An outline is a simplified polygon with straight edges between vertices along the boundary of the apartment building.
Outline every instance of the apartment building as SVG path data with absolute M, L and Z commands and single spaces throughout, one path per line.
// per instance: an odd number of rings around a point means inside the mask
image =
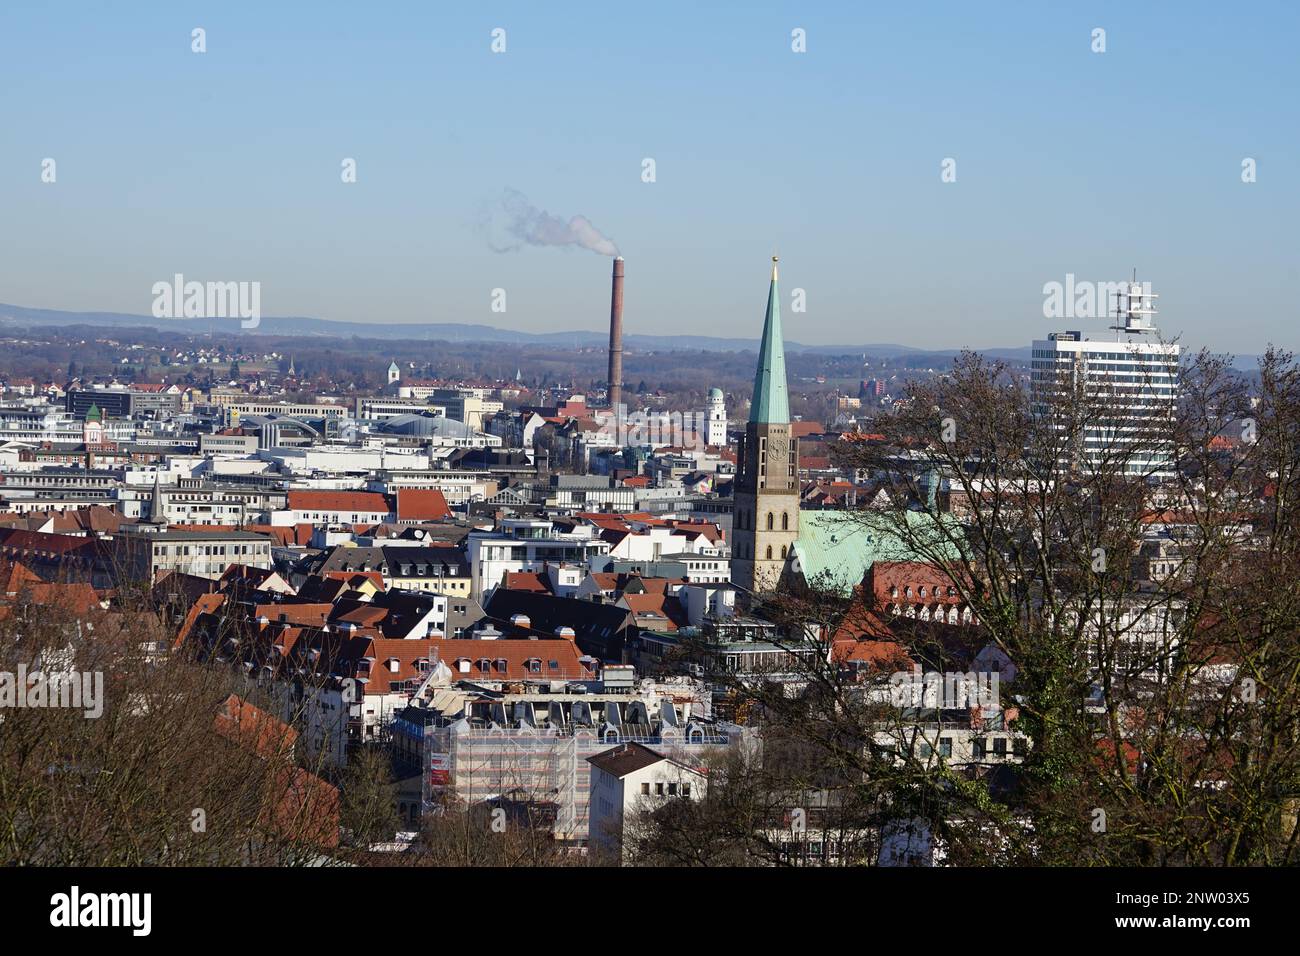
M 707 756 L 740 744 L 739 728 L 698 718 L 691 705 L 664 696 L 592 691 L 591 685 L 537 681 L 503 694 L 483 694 L 468 681 L 438 689 L 428 706 L 413 706 L 402 712 L 391 726 L 394 753 L 404 765 L 421 776 L 422 809 L 426 811 L 451 798 L 470 806 L 509 794 L 513 799 L 553 809 L 555 838 L 576 845 L 586 844 L 590 831 L 593 764 L 588 759 L 629 743 L 652 747 L 686 768 L 700 768 Z M 537 641 L 529 654 L 541 653 L 536 646 L 562 642 Z
M 131 530 L 117 536 L 114 541 L 117 557 L 126 576 L 136 581 L 152 581 L 159 572 L 176 571 L 198 577 L 219 579 L 230 564 L 242 564 L 257 568 L 271 568 L 271 541 L 267 536 L 238 530 L 222 531 L 181 531 Z
M 491 595 L 507 572 L 539 570 L 546 563 L 582 564 L 610 551 L 610 544 L 599 536 L 596 528 L 589 526 L 576 527 L 572 532 L 558 531 L 552 521 L 546 519 L 508 518 L 499 522 L 499 529 L 492 531 L 472 531 L 465 540 L 471 567 L 473 596 L 481 600 Z

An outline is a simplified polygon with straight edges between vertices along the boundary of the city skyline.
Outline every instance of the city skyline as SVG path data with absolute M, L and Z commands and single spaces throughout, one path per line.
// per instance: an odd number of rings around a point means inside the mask
M 89 11 L 73 29 L 34 5 L 0 12 L 0 75 L 14 94 L 0 176 L 8 226 L 0 247 L 0 301 L 33 308 L 149 314 L 154 284 L 180 273 L 200 281 L 260 283 L 262 314 L 372 323 L 470 323 L 535 332 L 603 329 L 608 313 L 604 245 L 573 246 L 589 226 L 628 259 L 626 333 L 752 337 L 759 263 L 780 254 L 786 281 L 787 336 L 809 346 L 891 342 L 922 349 L 1019 347 L 1067 326 L 1103 337 L 1106 317 L 1060 320 L 1043 315 L 1048 283 L 1119 281 L 1134 269 L 1161 294 L 1161 330 L 1191 347 L 1251 354 L 1287 341 L 1285 285 L 1296 273 L 1288 227 L 1295 217 L 1296 134 L 1284 95 L 1297 74 L 1283 28 L 1297 13 L 1279 4 L 1250 20 L 1202 8 L 1171 19 L 1110 4 L 1075 12 L 1018 7 L 989 12 L 943 6 L 922 21 L 897 13 L 759 6 L 740 15 L 685 9 L 642 24 L 634 15 L 591 6 L 559 19 L 515 5 L 468 13 L 404 7 L 390 19 L 351 21 L 339 5 L 315 21 L 253 8 L 176 10 L 149 4 L 126 11 Z M 192 29 L 204 29 L 204 53 L 192 52 Z M 65 68 L 53 76 L 39 64 L 57 56 Z M 54 182 L 41 181 L 45 159 L 57 163 Z M 347 160 L 355 161 L 356 182 L 341 181 Z

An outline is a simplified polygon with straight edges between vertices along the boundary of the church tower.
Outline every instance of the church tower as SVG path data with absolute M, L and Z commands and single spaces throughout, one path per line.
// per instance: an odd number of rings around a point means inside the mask
M 391 362 L 387 372 L 387 384 L 390 385 L 394 384 L 400 381 L 401 374 L 400 369 L 396 362 Z
M 773 257 L 772 275 L 750 413 L 738 453 L 738 472 L 734 483 L 731 576 L 737 586 L 760 593 L 774 590 L 799 533 L 799 497 L 797 440 L 792 438 L 779 305 L 777 258 Z

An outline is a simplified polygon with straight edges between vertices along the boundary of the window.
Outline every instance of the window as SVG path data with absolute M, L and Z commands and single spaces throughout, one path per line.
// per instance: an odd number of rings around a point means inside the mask
M 787 512 L 783 512 L 782 517 L 782 530 L 789 530 L 789 516 Z
M 670 782 L 668 785 L 668 794 L 671 796 L 676 796 L 678 791 L 678 784 Z
M 952 737 L 941 737 L 939 741 L 939 753 L 941 757 L 950 758 L 952 755 Z
M 984 740 L 977 738 L 972 741 L 973 758 L 980 759 L 985 757 L 986 744 Z
M 656 795 L 660 796 L 664 796 L 664 785 L 661 781 L 655 784 L 655 791 Z
M 683 783 L 681 788 L 682 796 L 686 797 L 690 797 L 691 785 L 688 783 Z
M 771 512 L 767 512 L 767 530 L 773 530 L 774 526 L 774 514 Z
M 649 782 L 643 782 L 641 785 L 641 793 L 644 795 L 650 795 L 650 786 Z
M 1001 757 L 1005 757 L 1007 753 L 1007 742 L 1006 738 L 998 738 L 993 741 L 993 748 L 994 754 Z

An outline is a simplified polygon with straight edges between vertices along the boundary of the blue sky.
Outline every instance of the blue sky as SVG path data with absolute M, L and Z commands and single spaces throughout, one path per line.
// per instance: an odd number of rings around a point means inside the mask
M 261 281 L 263 313 L 390 323 L 425 321 L 475 322 L 538 331 L 602 327 L 607 318 L 609 261 L 589 251 L 532 246 L 494 253 L 481 227 L 483 212 L 512 188 L 559 218 L 583 215 L 618 244 L 627 260 L 626 319 L 628 331 L 758 336 L 770 254 L 781 254 L 787 337 L 809 343 L 898 342 L 919 347 L 1017 346 L 1067 323 L 1043 318 L 1043 284 L 1064 279 L 1119 280 L 1135 267 L 1160 295 L 1160 327 L 1190 346 L 1254 353 L 1270 342 L 1294 347 L 1298 272 L 1300 5 L 1285 3 L 716 3 L 470 3 L 4 2 L 0 26 L 0 301 L 38 307 L 147 313 L 160 278 Z M 190 52 L 192 28 L 206 29 L 207 53 Z M 340 182 L 343 158 L 356 158 L 358 182 Z M 1241 183 L 1242 158 L 1256 159 L 1258 182 Z M 793 288 L 806 290 L 807 313 L 788 311 Z M 507 313 L 490 312 L 492 289 L 506 289 Z M 791 52 L 791 29 L 806 29 L 807 53 Z M 57 161 L 57 183 L 40 182 L 43 158 Z M 956 159 L 957 182 L 941 183 L 940 162 Z M 490 52 L 493 28 L 506 29 L 506 53 Z M 1093 28 L 1106 29 L 1106 53 L 1091 52 Z M 641 182 L 643 158 L 655 159 L 657 182 Z

